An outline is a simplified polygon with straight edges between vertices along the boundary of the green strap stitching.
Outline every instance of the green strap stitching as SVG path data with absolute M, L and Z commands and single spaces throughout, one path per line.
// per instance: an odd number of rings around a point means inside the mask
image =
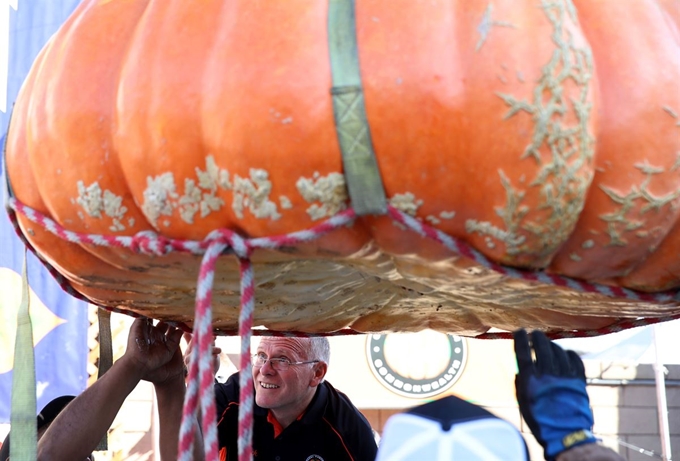
M 24 258 L 22 276 L 22 296 L 17 318 L 17 324 L 14 359 L 10 422 L 11 430 L 10 459 L 20 461 L 32 461 L 37 459 L 37 440 L 36 379 L 33 343 L 32 324 L 30 316 L 30 304 L 26 254 L 24 251 Z
M 331 89 L 336 129 L 343 160 L 343 166 L 352 205 L 357 215 L 378 214 L 385 214 L 387 209 L 386 197 L 373 147 L 366 113 L 361 81 L 356 34 L 354 0 L 329 0 L 328 32 L 329 48 L 333 88 Z

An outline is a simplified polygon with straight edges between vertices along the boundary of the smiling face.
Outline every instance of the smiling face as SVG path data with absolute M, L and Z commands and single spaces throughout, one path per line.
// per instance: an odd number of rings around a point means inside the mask
M 275 370 L 268 361 L 261 367 L 254 366 L 252 370 L 256 394 L 256 402 L 260 407 L 270 409 L 280 424 L 285 427 L 297 418 L 307 407 L 311 401 L 316 391 L 316 387 L 322 381 L 327 369 L 327 364 L 323 362 L 297 365 L 292 365 L 286 370 Z M 292 362 L 296 362 L 319 359 L 310 355 L 310 340 L 306 338 L 265 338 L 260 343 L 257 349 L 257 354 L 262 354 L 269 358 L 284 358 Z

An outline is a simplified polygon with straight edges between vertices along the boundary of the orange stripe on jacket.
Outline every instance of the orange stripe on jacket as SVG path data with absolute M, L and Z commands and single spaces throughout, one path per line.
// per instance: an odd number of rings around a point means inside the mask
M 337 435 L 351 460 L 354 461 L 354 459 L 351 453 L 347 447 L 344 441 L 344 440 L 340 434 L 332 424 L 324 417 L 323 420 L 329 425 L 333 432 Z

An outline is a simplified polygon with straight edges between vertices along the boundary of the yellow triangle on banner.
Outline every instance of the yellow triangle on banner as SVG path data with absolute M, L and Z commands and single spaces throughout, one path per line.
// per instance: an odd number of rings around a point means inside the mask
M 0 325 L 0 348 L 3 352 L 0 356 L 0 374 L 10 371 L 13 367 L 17 320 L 17 315 L 21 300 L 21 292 L 22 284 L 21 275 L 8 268 L 0 268 Z M 33 326 L 33 338 L 34 346 L 40 342 L 50 331 L 66 321 L 53 313 L 31 289 L 30 291 L 31 319 Z

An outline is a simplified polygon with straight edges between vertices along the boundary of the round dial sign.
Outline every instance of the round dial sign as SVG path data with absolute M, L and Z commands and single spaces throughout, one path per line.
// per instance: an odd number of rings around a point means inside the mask
M 373 334 L 368 336 L 366 350 L 369 367 L 380 383 L 394 393 L 411 398 L 425 398 L 435 396 L 449 389 L 459 378 L 464 368 L 467 356 L 467 346 L 464 338 L 427 330 L 419 333 L 383 334 Z

